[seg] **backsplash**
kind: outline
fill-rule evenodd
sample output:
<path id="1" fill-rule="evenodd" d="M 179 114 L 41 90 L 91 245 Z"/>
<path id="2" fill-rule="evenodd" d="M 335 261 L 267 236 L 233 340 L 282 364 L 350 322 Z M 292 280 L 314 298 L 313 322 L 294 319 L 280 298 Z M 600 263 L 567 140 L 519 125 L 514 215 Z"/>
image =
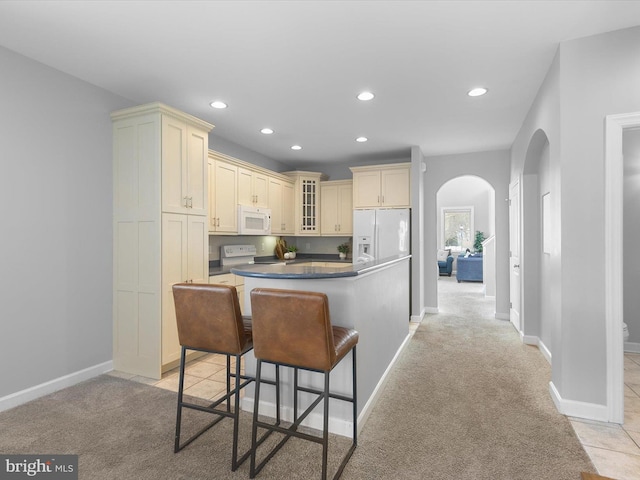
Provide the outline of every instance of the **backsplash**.
<path id="1" fill-rule="evenodd" d="M 256 256 L 265 256 L 274 255 L 275 246 L 278 236 L 235 236 L 209 235 L 209 260 L 212 261 L 220 260 L 220 247 L 226 245 L 254 245 L 257 251 Z M 334 254 L 338 257 L 337 246 L 345 242 L 351 242 L 351 237 L 303 237 L 283 236 L 288 245 L 297 245 L 299 253 L 330 254 Z"/>

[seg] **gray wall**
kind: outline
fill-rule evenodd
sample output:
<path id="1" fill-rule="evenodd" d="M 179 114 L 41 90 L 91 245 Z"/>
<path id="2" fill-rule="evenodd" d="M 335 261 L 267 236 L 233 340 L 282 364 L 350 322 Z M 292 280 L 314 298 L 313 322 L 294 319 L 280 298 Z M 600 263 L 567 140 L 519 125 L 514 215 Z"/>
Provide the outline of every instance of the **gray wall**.
<path id="1" fill-rule="evenodd" d="M 112 144 L 110 111 L 133 105 L 127 100 L 0 47 L 0 90 L 3 96 L 0 111 L 0 144 L 2 163 L 0 179 L 0 204 L 2 208 L 3 228 L 0 240 L 0 301 L 3 310 L 0 328 L 0 397 L 112 360 Z"/>
<path id="2" fill-rule="evenodd" d="M 559 52 L 512 148 L 512 181 L 522 174 L 528 147 L 537 129 L 543 129 L 549 140 L 549 167 L 554 217 L 553 224 L 557 241 L 552 256 L 560 271 L 558 306 L 553 306 L 556 323 L 553 328 L 553 346 L 552 382 L 563 400 L 573 400 L 598 405 L 606 405 L 606 361 L 604 255 L 593 255 L 604 250 L 604 119 L 606 115 L 640 111 L 640 63 L 637 58 L 640 47 L 640 26 L 629 29 L 565 42 L 560 45 Z"/>
<path id="3" fill-rule="evenodd" d="M 446 182 L 462 175 L 472 175 L 486 180 L 495 191 L 496 278 L 496 315 L 500 318 L 508 318 L 509 310 L 509 269 L 508 201 L 509 167 L 509 152 L 505 151 L 481 152 L 433 157 L 426 157 L 426 171 L 424 191 L 424 214 L 425 234 L 423 250 L 426 259 L 433 259 L 438 246 L 437 224 L 439 217 L 437 206 L 437 193 Z M 437 309 L 437 286 L 438 274 L 437 263 L 425 260 L 425 303 L 428 310 L 432 312 Z"/>
<path id="4" fill-rule="evenodd" d="M 552 355 L 552 380 L 556 383 L 562 364 L 560 339 L 561 325 L 559 319 L 561 308 L 562 286 L 561 255 L 562 251 L 561 232 L 561 201 L 560 164 L 557 160 L 560 156 L 560 55 L 557 54 L 512 146 L 511 157 L 511 182 L 518 180 L 524 185 L 523 220 L 524 258 L 521 258 L 524 297 L 522 301 L 521 317 L 523 324 L 523 335 L 539 337 Z M 550 208 L 552 215 L 550 232 L 553 249 L 549 255 L 541 255 L 541 213 L 540 209 L 541 195 L 550 192 Z M 544 312 L 550 316 L 545 320 L 545 334 L 542 333 L 541 302 L 545 302 Z M 541 298 L 541 276 L 544 277 L 546 299 Z"/>
<path id="5" fill-rule="evenodd" d="M 265 156 L 259 153 L 225 139 L 217 136 L 215 128 L 209 134 L 209 149 L 213 150 L 250 163 L 276 172 L 281 172 L 293 170 L 293 168 L 284 163 Z"/>
<path id="6" fill-rule="evenodd" d="M 624 182 L 623 194 L 624 198 L 623 211 L 624 234 L 623 241 L 625 255 L 623 257 L 623 271 L 624 320 L 628 326 L 630 335 L 628 341 L 640 344 L 640 295 L 638 295 L 640 282 L 640 255 L 638 251 L 640 246 L 640 129 L 625 129 L 623 134 Z"/>

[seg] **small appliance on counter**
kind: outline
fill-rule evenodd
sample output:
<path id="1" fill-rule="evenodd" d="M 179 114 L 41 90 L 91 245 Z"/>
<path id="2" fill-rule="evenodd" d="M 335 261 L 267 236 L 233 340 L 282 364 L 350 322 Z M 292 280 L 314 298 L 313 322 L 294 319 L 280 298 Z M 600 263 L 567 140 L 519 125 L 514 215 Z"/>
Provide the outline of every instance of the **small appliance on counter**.
<path id="1" fill-rule="evenodd" d="M 256 248 L 254 245 L 229 245 L 220 247 L 220 256 L 221 266 L 230 266 L 252 264 L 255 262 Z"/>

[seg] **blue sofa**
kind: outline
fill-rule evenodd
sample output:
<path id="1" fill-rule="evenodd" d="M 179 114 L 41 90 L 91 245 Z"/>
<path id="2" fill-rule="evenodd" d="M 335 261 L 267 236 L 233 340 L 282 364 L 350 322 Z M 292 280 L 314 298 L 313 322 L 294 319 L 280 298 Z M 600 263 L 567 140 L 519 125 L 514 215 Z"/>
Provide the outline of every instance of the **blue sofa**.
<path id="1" fill-rule="evenodd" d="M 464 253 L 457 258 L 457 262 L 456 277 L 459 284 L 462 281 L 466 281 L 483 282 L 483 257 L 481 253 L 478 253 L 465 258 Z"/>
<path id="2" fill-rule="evenodd" d="M 441 276 L 445 275 L 450 277 L 452 273 L 452 267 L 454 259 L 454 257 L 450 255 L 449 255 L 446 260 L 447 261 L 438 261 L 439 273 L 440 277 Z"/>

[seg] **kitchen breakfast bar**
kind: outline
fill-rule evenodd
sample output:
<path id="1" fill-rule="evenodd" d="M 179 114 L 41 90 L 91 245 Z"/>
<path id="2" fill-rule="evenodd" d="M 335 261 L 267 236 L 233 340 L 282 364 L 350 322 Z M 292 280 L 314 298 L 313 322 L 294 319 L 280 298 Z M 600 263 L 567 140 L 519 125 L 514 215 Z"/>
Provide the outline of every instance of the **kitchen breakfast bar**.
<path id="1" fill-rule="evenodd" d="M 357 348 L 358 430 L 364 424 L 388 373 L 409 338 L 410 268 L 410 256 L 397 256 L 361 264 L 336 264 L 321 262 L 305 262 L 244 265 L 232 268 L 231 272 L 244 277 L 245 292 L 245 315 L 251 315 L 250 291 L 255 288 L 269 288 L 321 292 L 327 294 L 332 325 L 356 329 L 360 333 Z M 352 420 L 351 406 L 344 402 L 331 399 L 328 430 L 339 435 L 351 436 Z M 350 352 L 331 372 L 331 391 L 350 395 L 352 380 Z M 280 374 L 282 415 L 284 420 L 292 422 L 293 416 L 293 369 L 283 367 Z M 261 389 L 260 413 L 275 417 L 275 391 L 268 385 Z M 300 371 L 300 384 L 322 388 L 322 374 Z M 321 408 L 317 408 L 302 424 L 320 429 L 322 424 Z M 245 355 L 245 372 L 251 375 L 255 374 L 256 360 L 251 351 Z M 253 384 L 247 388 L 243 402 L 243 410 L 253 410 Z M 302 392 L 299 397 L 299 410 L 303 411 L 314 397 Z M 266 363 L 263 367 L 263 376 L 275 378 L 274 366 Z"/>

